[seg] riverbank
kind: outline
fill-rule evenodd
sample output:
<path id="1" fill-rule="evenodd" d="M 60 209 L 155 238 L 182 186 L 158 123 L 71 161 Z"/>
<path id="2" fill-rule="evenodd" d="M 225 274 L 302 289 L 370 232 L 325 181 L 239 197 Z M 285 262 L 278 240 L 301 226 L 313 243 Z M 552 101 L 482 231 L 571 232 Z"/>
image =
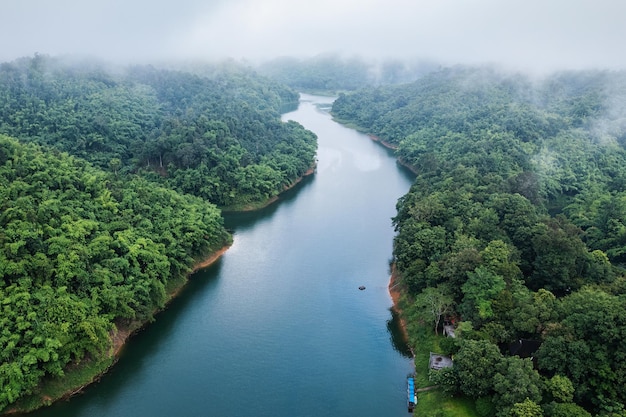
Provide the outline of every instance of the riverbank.
<path id="1" fill-rule="evenodd" d="M 392 308 L 394 312 L 396 312 L 400 321 L 400 325 L 401 331 L 404 339 L 408 344 L 409 340 L 409 337 L 406 320 L 400 303 L 402 295 L 400 288 L 399 278 L 396 271 L 395 264 L 392 266 L 392 270 L 388 286 L 388 291 L 392 300 Z M 409 343 L 410 350 L 413 354 L 413 350 Z"/>
<path id="2" fill-rule="evenodd" d="M 414 411 L 414 415 L 439 415 L 447 417 L 477 417 L 473 400 L 468 398 L 449 397 L 432 385 L 429 379 L 429 355 L 431 351 L 439 351 L 439 338 L 435 335 L 418 323 L 407 323 L 406 313 L 411 307 L 396 267 L 392 263 L 388 291 L 392 300 L 392 308 L 398 317 L 402 334 L 408 345 L 413 357 L 414 372 L 419 393 L 418 403 Z M 386 148 L 394 150 L 398 147 L 372 134 L 366 134 L 370 139 Z M 416 175 L 418 175 L 418 169 L 400 158 L 396 161 Z"/>
<path id="3" fill-rule="evenodd" d="M 229 244 L 214 252 L 204 259 L 198 260 L 194 263 L 189 273 L 184 277 L 176 282 L 167 292 L 167 299 L 164 308 L 154 312 L 155 315 L 164 310 L 171 301 L 179 295 L 188 282 L 191 275 L 199 271 L 208 267 L 217 261 L 232 245 Z M 113 345 L 113 356 L 118 358 L 123 347 L 131 336 L 142 329 L 149 322 L 132 322 L 128 325 L 119 325 L 112 335 Z"/>
<path id="4" fill-rule="evenodd" d="M 367 134 L 369 138 L 385 147 L 394 151 L 398 149 L 398 146 L 385 141 L 381 138 L 371 134 Z M 397 157 L 398 163 L 403 166 L 409 170 L 414 174 L 417 175 L 419 174 L 418 169 L 414 166 L 406 162 L 403 158 Z"/>
<path id="5" fill-rule="evenodd" d="M 298 178 L 290 184 L 284 187 L 281 192 L 277 195 L 272 197 L 265 201 L 261 202 L 244 205 L 243 206 L 227 207 L 222 208 L 222 212 L 246 212 L 258 210 L 266 207 L 274 203 L 280 199 L 280 195 L 285 192 L 291 189 L 301 182 L 305 178 L 315 173 L 317 165 L 315 162 L 302 176 Z"/>
<path id="6" fill-rule="evenodd" d="M 126 324 L 117 323 L 110 333 L 111 341 L 111 347 L 107 355 L 97 360 L 87 359 L 77 365 L 71 364 L 65 369 L 63 377 L 53 377 L 43 382 L 36 393 L 26 396 L 19 400 L 9 408 L 1 412 L 2 415 L 28 413 L 42 407 L 48 406 L 57 401 L 66 400 L 80 393 L 87 387 L 97 382 L 115 365 L 128 341 L 138 332 L 147 325 L 150 321 L 132 321 Z M 213 264 L 230 248 L 229 244 L 210 254 L 205 258 L 194 263 L 189 273 L 180 279 L 169 289 L 164 308 L 154 311 L 155 315 L 166 309 L 168 304 L 176 297 L 188 282 L 191 275 Z"/>
<path id="7" fill-rule="evenodd" d="M 147 325 L 150 321 L 132 321 L 127 323 L 119 322 L 114 324 L 114 328 L 110 332 L 111 346 L 107 355 L 97 359 L 85 359 L 79 364 L 68 364 L 63 377 L 52 377 L 42 383 L 35 393 L 24 397 L 15 403 L 9 408 L 0 412 L 0 415 L 27 413 L 61 400 L 66 400 L 80 393 L 87 387 L 97 382 L 116 364 L 125 346 L 131 337 Z M 206 258 L 195 261 L 187 275 L 169 282 L 166 289 L 167 299 L 163 308 L 153 312 L 153 316 L 166 309 L 168 304 L 176 297 L 188 282 L 190 276 L 214 263 L 230 248 L 229 244 L 210 254 Z M 280 194 L 257 205 L 238 207 L 236 211 L 251 211 L 263 208 L 279 200 Z M 316 169 L 315 162 L 303 175 L 284 188 L 281 193 L 294 187 L 306 177 L 315 173 Z"/>

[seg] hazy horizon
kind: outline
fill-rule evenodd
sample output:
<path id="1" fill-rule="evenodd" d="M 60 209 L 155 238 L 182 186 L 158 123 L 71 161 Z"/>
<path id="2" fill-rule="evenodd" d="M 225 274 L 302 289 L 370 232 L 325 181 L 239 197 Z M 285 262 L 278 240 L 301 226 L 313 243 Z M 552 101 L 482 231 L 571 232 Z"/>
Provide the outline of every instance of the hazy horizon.
<path id="1" fill-rule="evenodd" d="M 516 69 L 542 72 L 565 69 L 626 69 L 626 56 L 620 54 L 621 40 L 626 38 L 626 27 L 621 21 L 626 14 L 626 2 L 603 0 L 502 1 L 498 0 L 319 0 L 313 2 L 302 0 L 180 0 L 176 2 L 160 0 L 94 0 L 89 2 L 74 0 L 4 0 L 0 6 L 3 24 L 0 28 L 0 61 L 4 62 L 38 53 L 52 55 L 87 55 L 120 63 L 150 62 L 168 60 L 213 60 L 227 58 L 259 62 L 281 56 L 304 58 L 326 53 L 367 58 L 420 59 L 438 62 L 444 65 L 467 64 L 495 64 Z"/>

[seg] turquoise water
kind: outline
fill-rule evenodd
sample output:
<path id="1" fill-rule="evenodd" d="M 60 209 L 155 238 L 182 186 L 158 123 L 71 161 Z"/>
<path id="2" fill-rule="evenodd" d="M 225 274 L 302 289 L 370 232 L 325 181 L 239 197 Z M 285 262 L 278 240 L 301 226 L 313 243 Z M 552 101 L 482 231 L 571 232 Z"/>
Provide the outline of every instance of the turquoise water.
<path id="1" fill-rule="evenodd" d="M 48 416 L 269 416 L 406 416 L 406 376 L 413 368 L 400 336 L 387 289 L 393 234 L 391 219 L 395 214 L 395 201 L 409 190 L 412 175 L 396 164 L 392 154 L 363 135 L 333 122 L 326 111 L 333 99 L 303 95 L 299 109 L 283 116 L 299 122 L 319 136 L 318 170 L 270 207 L 251 213 L 228 214 L 227 225 L 234 233 L 234 244 L 216 264 L 192 276 L 190 283 L 153 323 L 131 339 L 114 369 L 79 396 L 32 414 L 37 417 Z"/>

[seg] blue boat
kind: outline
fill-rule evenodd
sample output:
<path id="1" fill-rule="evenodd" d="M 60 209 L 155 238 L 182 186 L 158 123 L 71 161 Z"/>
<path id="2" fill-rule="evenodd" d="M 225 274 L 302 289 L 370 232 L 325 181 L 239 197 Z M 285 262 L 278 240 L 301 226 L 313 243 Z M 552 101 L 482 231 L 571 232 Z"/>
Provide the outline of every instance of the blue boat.
<path id="1" fill-rule="evenodd" d="M 408 377 L 407 378 L 407 394 L 408 412 L 412 413 L 414 409 L 417 402 L 417 396 L 415 390 L 415 386 L 414 377 L 410 376 Z"/>

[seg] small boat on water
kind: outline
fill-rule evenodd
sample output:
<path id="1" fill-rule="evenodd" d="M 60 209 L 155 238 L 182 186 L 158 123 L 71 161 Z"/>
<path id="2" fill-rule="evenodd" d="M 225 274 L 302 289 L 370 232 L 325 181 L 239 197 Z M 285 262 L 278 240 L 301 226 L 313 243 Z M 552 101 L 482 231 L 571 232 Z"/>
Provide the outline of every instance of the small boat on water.
<path id="1" fill-rule="evenodd" d="M 416 395 L 414 378 L 413 376 L 409 376 L 408 378 L 407 376 L 407 396 L 408 412 L 412 413 L 417 403 L 417 395 Z"/>

